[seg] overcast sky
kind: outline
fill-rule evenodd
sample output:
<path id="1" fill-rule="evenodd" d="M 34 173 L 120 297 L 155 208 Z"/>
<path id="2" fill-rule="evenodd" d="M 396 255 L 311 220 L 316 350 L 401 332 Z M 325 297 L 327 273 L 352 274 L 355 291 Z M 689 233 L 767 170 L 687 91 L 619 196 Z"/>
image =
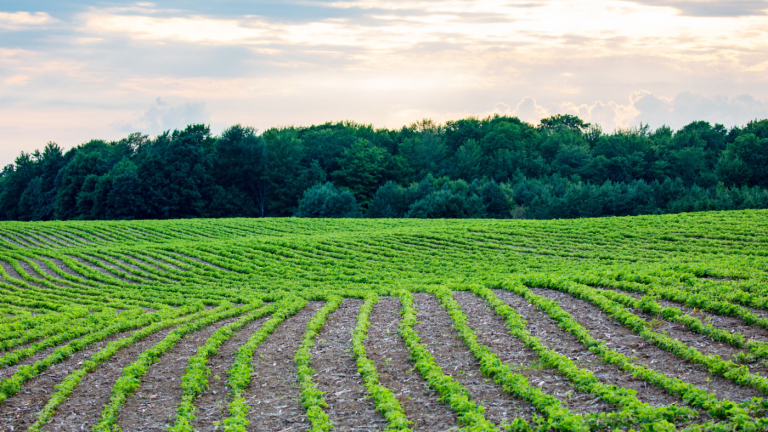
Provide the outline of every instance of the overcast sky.
<path id="1" fill-rule="evenodd" d="M 398 127 L 427 117 L 439 121 L 498 113 L 514 115 L 531 122 L 555 113 L 574 113 L 609 130 L 645 123 L 677 127 L 701 119 L 732 126 L 768 116 L 768 0 L 707 1 L 615 0 L 461 0 L 443 1 L 363 0 L 349 1 L 287 0 L 195 0 L 129 3 L 104 1 L 2 0 L 0 4 L 0 165 L 10 163 L 21 150 L 30 151 L 52 141 L 68 148 L 92 138 L 117 139 L 135 131 L 152 134 L 198 121 L 210 124 L 215 133 L 237 122 L 262 129 L 282 125 L 306 125 L 346 119 L 381 127 Z"/>

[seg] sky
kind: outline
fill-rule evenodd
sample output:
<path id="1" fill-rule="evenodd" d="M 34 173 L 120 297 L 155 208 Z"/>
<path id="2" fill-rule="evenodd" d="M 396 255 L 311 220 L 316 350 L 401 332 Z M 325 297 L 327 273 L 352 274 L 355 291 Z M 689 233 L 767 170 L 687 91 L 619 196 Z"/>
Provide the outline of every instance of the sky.
<path id="1" fill-rule="evenodd" d="M 94 138 L 116 140 L 136 131 L 152 135 L 193 123 L 208 123 L 215 134 L 238 122 L 262 130 L 275 126 L 306 125 L 343 120 L 395 128 L 426 118 L 440 122 L 472 116 L 513 115 L 536 124 L 540 118 L 560 113 L 575 114 L 610 131 L 646 123 L 655 128 L 666 124 L 676 129 L 696 119 L 733 126 L 768 117 L 768 0 L 651 0 L 374 0 L 256 0 L 125 2 L 100 1 L 0 0 L 0 165 L 10 164 L 21 151 L 33 151 L 52 141 L 67 149 Z"/>

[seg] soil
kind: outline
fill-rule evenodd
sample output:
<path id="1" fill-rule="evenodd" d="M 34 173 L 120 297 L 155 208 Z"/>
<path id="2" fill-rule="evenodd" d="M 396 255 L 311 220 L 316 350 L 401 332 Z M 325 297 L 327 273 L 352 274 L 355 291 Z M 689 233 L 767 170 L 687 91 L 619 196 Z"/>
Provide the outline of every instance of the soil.
<path id="1" fill-rule="evenodd" d="M 28 245 L 20 243 L 17 239 L 4 235 L 0 235 L 0 238 L 13 245 L 25 249 L 29 247 Z"/>
<path id="2" fill-rule="evenodd" d="M 3 268 L 9 277 L 25 282 L 30 285 L 40 288 L 48 289 L 45 286 L 36 282 L 24 280 L 22 277 L 11 264 L 5 261 L 0 261 L 0 264 Z M 22 268 L 26 269 L 22 264 Z M 21 265 L 22 263 L 20 260 L 19 262 Z M 10 281 L 7 282 L 11 283 Z"/>
<path id="3" fill-rule="evenodd" d="M 478 363 L 467 347 L 459 338 L 456 331 L 452 327 L 452 322 L 446 311 L 442 309 L 437 299 L 432 295 L 421 293 L 414 293 L 414 304 L 417 311 L 417 322 L 415 329 L 423 343 L 434 357 L 436 362 L 442 369 L 445 374 L 451 376 L 466 388 L 476 403 L 485 407 L 485 418 L 496 424 L 500 424 L 505 421 L 510 422 L 515 418 L 522 417 L 531 412 L 531 406 L 526 402 L 518 399 L 507 393 L 493 381 L 481 374 Z"/>
<path id="4" fill-rule="evenodd" d="M 14 236 L 31 245 L 31 247 L 40 248 L 47 248 L 48 246 L 32 236 L 18 233 L 17 232 Z"/>
<path id="5" fill-rule="evenodd" d="M 656 370 L 669 376 L 676 377 L 709 392 L 715 393 L 718 398 L 726 398 L 735 402 L 743 402 L 762 395 L 758 390 L 738 385 L 723 377 L 709 374 L 705 367 L 684 360 L 650 343 L 627 328 L 594 305 L 561 292 L 547 289 L 531 289 L 536 294 L 558 301 L 562 309 L 571 314 L 594 338 L 604 340 L 609 348 L 628 356 L 637 356 L 636 362 Z"/>
<path id="6" fill-rule="evenodd" d="M 73 354 L 65 360 L 48 368 L 44 373 L 24 383 L 20 391 L 0 405 L 0 431 L 24 430 L 34 422 L 38 411 L 43 408 L 48 401 L 51 393 L 56 391 L 55 386 L 68 376 L 72 371 L 80 367 L 83 361 L 89 358 L 112 341 L 128 336 L 135 330 L 116 334 Z M 25 360 L 22 364 L 30 364 L 42 359 L 51 353 L 55 348 L 51 348 Z M 76 389 L 69 400 L 86 384 L 87 388 L 89 378 L 93 378 L 91 373 L 86 376 L 81 383 L 80 389 Z M 73 429 L 72 421 L 77 415 L 67 420 L 63 420 L 62 424 L 66 423 Z M 60 408 L 58 416 L 64 409 L 64 403 Z M 154 339 L 158 333 L 144 340 Z M 102 405 L 98 406 L 97 414 L 101 411 Z M 106 390 L 108 395 L 111 390 L 111 385 Z M 96 370 L 96 374 L 100 375 L 101 368 Z M 63 426 L 54 430 L 65 430 Z M 130 349 L 136 347 L 144 341 L 129 348 Z M 111 367 L 113 362 L 107 362 Z M 82 423 L 77 423 L 78 429 Z M 160 333 L 167 334 L 168 330 Z M 120 355 L 119 352 L 113 359 Z"/>
<path id="7" fill-rule="evenodd" d="M 38 235 L 47 241 L 51 242 L 57 247 L 73 247 L 74 245 L 60 236 L 55 235 L 48 233 L 39 233 Z"/>
<path id="8" fill-rule="evenodd" d="M 310 302 L 303 310 L 285 320 L 257 349 L 254 356 L 252 380 L 244 395 L 246 402 L 250 407 L 247 420 L 249 420 L 248 430 L 261 432 L 290 431 L 306 431 L 310 426 L 306 418 L 306 412 L 300 401 L 300 388 L 297 378 L 297 371 L 294 361 L 294 354 L 299 347 L 307 325 L 313 316 L 322 306 L 323 302 Z M 213 430 L 212 425 L 208 423 L 202 431 Z"/>
<path id="9" fill-rule="evenodd" d="M 66 239 L 70 242 L 77 242 L 73 243 L 73 247 L 87 247 L 96 244 L 91 241 L 84 238 L 76 234 L 74 234 L 68 231 L 60 232 L 59 236 Z"/>
<path id="10" fill-rule="evenodd" d="M 249 324 L 235 334 L 219 348 L 219 352 L 209 359 L 208 366 L 210 370 L 209 381 L 209 388 L 198 396 L 195 405 L 198 411 L 192 425 L 197 431 L 213 431 L 214 424 L 224 421 L 229 389 L 226 384 L 229 370 L 234 362 L 237 350 L 246 343 L 249 337 L 260 328 L 270 317 L 265 317 Z"/>
<path id="11" fill-rule="evenodd" d="M 141 386 L 127 400 L 118 413 L 117 424 L 124 431 L 164 431 L 173 424 L 177 413 L 176 408 L 181 402 L 182 393 L 181 384 L 181 379 L 188 365 L 188 358 L 195 355 L 199 347 L 203 345 L 216 330 L 241 318 L 240 316 L 218 322 L 186 336 L 179 341 L 173 349 L 164 354 L 158 362 L 152 365 L 142 379 Z"/>
<path id="12" fill-rule="evenodd" d="M 479 342 L 489 347 L 503 362 L 511 365 L 516 372 L 526 377 L 531 385 L 539 387 L 543 391 L 558 398 L 575 413 L 583 414 L 615 411 L 615 407 L 603 401 L 594 395 L 576 390 L 574 385 L 561 373 L 555 369 L 544 367 L 537 354 L 520 340 L 509 334 L 504 320 L 493 312 L 484 300 L 468 292 L 456 292 L 455 298 L 467 316 L 469 325 L 477 334 Z M 553 330 L 557 329 L 547 328 L 549 335 L 537 324 L 529 325 L 529 329 L 538 337 L 542 338 L 542 343 L 552 348 L 551 341 L 556 340 L 554 345 L 561 348 L 558 352 L 571 357 L 590 353 L 577 344 L 566 345 L 567 341 L 555 339 L 563 335 Z M 529 419 L 534 410 L 532 406 L 527 409 L 523 408 L 521 417 Z M 509 305 L 518 310 L 520 305 Z M 624 378 L 617 377 L 616 381 L 623 381 Z"/>
<path id="13" fill-rule="evenodd" d="M 84 276 L 78 273 L 67 265 L 62 261 L 58 259 L 49 257 L 50 260 L 64 272 L 72 276 L 75 276 L 82 279 L 87 280 Z M 82 263 L 82 261 L 74 257 L 69 257 L 76 260 Z"/>
<path id="14" fill-rule="evenodd" d="M 51 269 L 44 261 L 36 259 L 31 259 L 31 261 L 38 265 L 43 272 L 47 275 L 54 278 L 58 279 L 61 283 L 65 283 L 68 281 L 66 281 L 60 276 Z"/>
<path id="15" fill-rule="evenodd" d="M 383 415 L 377 411 L 357 370 L 357 365 L 352 352 L 352 333 L 356 324 L 357 316 L 363 301 L 351 298 L 346 300 L 328 318 L 325 324 L 317 336 L 315 347 L 311 351 L 311 366 L 317 373 L 314 379 L 319 389 L 326 392 L 324 399 L 329 406 L 325 409 L 336 431 L 363 431 L 382 430 L 388 426 Z"/>
<path id="16" fill-rule="evenodd" d="M 149 265 L 155 265 L 152 263 L 159 263 L 169 267 L 174 270 L 179 271 L 188 271 L 181 268 L 168 261 L 146 255 L 142 255 L 141 261 L 146 263 Z M 157 268 L 162 271 L 166 270 L 158 266 Z M 139 259 L 134 256 L 131 257 L 138 261 Z"/>
<path id="17" fill-rule="evenodd" d="M 55 346 L 44 349 L 24 359 L 13 365 L 0 367 L 0 379 L 8 378 L 15 374 L 19 367 L 26 365 L 30 365 L 45 358 L 51 354 L 58 348 L 66 345 L 78 338 L 67 340 Z M 36 343 L 42 342 L 43 338 L 14 347 L 8 352 L 3 351 L 1 355 L 6 355 L 20 349 L 24 349 Z"/>
<path id="18" fill-rule="evenodd" d="M 95 370 L 83 377 L 80 384 L 72 393 L 65 402 L 60 405 L 48 424 L 44 426 L 43 431 L 73 431 L 90 430 L 100 418 L 104 406 L 109 403 L 113 386 L 122 373 L 123 369 L 138 358 L 140 354 L 165 338 L 175 327 L 171 327 L 155 333 L 136 343 L 119 351 L 108 361 L 98 366 Z"/>
<path id="19" fill-rule="evenodd" d="M 694 348 L 706 355 L 714 354 L 719 356 L 724 360 L 737 361 L 733 357 L 739 353 L 747 354 L 751 351 L 745 348 L 737 348 L 730 344 L 716 341 L 708 336 L 694 332 L 688 328 L 685 324 L 667 321 L 663 319 L 636 309 L 632 309 L 628 308 L 628 310 L 646 321 L 651 322 L 655 319 L 658 324 L 654 331 L 661 332 Z M 766 368 L 762 361 L 757 363 L 747 364 L 751 372 L 766 375 Z M 755 331 L 747 326 L 743 326 L 748 328 L 753 333 Z"/>
<path id="20" fill-rule="evenodd" d="M 19 265 L 31 276 L 38 279 L 45 280 L 45 276 L 39 273 L 28 263 L 20 260 Z M 58 280 L 46 280 L 51 283 L 56 286 L 61 287 L 69 287 L 69 285 L 64 281 L 58 278 L 58 275 L 52 275 Z M 47 267 L 44 263 L 34 260 L 41 268 L 44 273 Z M 32 282 L 26 281 L 29 283 L 33 283 L 37 284 L 37 282 Z M 45 285 L 39 284 L 43 287 Z"/>
<path id="21" fill-rule="evenodd" d="M 108 276 L 127 283 L 132 284 L 137 284 L 137 282 L 132 280 L 127 279 L 121 276 L 119 276 L 109 271 L 107 268 L 96 265 L 91 262 L 76 256 L 71 256 L 69 257 L 80 263 L 80 264 L 99 272 L 106 276 Z M 108 263 L 103 263 L 100 259 L 99 261 L 105 266 L 110 266 L 115 267 Z"/>
<path id="22" fill-rule="evenodd" d="M 426 381 L 413 369 L 413 365 L 409 361 L 409 353 L 405 344 L 398 334 L 401 307 L 398 299 L 391 297 L 382 297 L 379 303 L 375 305 L 370 316 L 370 326 L 366 345 L 367 357 L 375 362 L 381 385 L 391 390 L 404 408 L 408 420 L 412 421 L 414 430 L 425 432 L 441 432 L 449 429 L 457 424 L 457 418 L 454 412 L 442 402 L 438 401 L 439 393 L 429 387 Z"/>
<path id="23" fill-rule="evenodd" d="M 502 290 L 495 290 L 496 295 L 526 320 L 529 331 L 541 340 L 542 344 L 555 351 L 572 359 L 578 367 L 592 371 L 597 378 L 603 383 L 633 389 L 637 392 L 637 398 L 655 407 L 667 406 L 675 403 L 683 405 L 682 399 L 669 394 L 664 390 L 653 386 L 648 386 L 643 380 L 634 380 L 631 375 L 614 365 L 605 363 L 597 356 L 584 347 L 575 336 L 557 326 L 556 322 L 534 307 L 523 298 L 511 292 Z M 575 404 L 569 401 L 569 407 Z M 472 294 L 464 293 L 464 295 L 470 296 Z M 501 321 L 500 317 L 496 318 Z"/>
<path id="24" fill-rule="evenodd" d="M 715 327 L 726 330 L 732 330 L 743 334 L 747 340 L 752 339 L 768 343 L 768 329 L 763 328 L 756 325 L 749 325 L 745 324 L 743 319 L 736 317 L 717 315 L 712 313 L 699 310 L 697 307 L 694 312 L 694 308 L 665 300 L 657 300 L 658 303 L 665 307 L 675 307 L 680 309 L 684 313 L 697 317 L 705 323 L 711 324 Z"/>
<path id="25" fill-rule="evenodd" d="M 210 266 L 218 270 L 229 272 L 230 270 L 209 262 L 198 258 L 182 254 L 177 252 L 170 253 L 172 257 L 174 255 L 175 255 L 185 259 L 188 259 L 198 263 L 201 264 L 205 265 Z"/>
<path id="26" fill-rule="evenodd" d="M 137 275 L 131 271 L 112 263 L 101 257 L 89 254 L 89 257 L 97 261 L 99 265 L 111 272 L 121 272 L 125 273 L 130 274 L 134 277 L 139 279 L 145 282 L 149 282 L 146 277 Z M 113 258 L 115 257 L 110 256 L 108 257 L 121 264 L 127 264 L 118 259 Z M 128 264 L 128 268 L 135 270 L 139 268 Z"/>

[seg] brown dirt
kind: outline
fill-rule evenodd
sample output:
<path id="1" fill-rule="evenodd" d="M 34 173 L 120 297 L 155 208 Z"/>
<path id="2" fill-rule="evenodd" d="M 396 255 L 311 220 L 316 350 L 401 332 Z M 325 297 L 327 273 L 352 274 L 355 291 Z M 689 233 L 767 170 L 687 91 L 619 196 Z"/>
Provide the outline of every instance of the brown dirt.
<path id="1" fill-rule="evenodd" d="M 749 325 L 745 324 L 742 318 L 718 315 L 708 312 L 699 310 L 697 307 L 694 312 L 694 308 L 665 300 L 655 300 L 664 307 L 675 307 L 680 309 L 683 313 L 691 315 L 701 320 L 705 323 L 713 325 L 715 327 L 726 330 L 732 330 L 743 334 L 747 340 L 752 339 L 768 343 L 768 329 L 763 328 L 756 325 Z"/>
<path id="2" fill-rule="evenodd" d="M 193 427 L 199 431 L 214 431 L 214 423 L 223 422 L 226 406 L 229 401 L 227 397 L 229 390 L 226 384 L 228 373 L 234 361 L 237 350 L 246 343 L 249 337 L 260 328 L 270 317 L 265 317 L 247 325 L 222 345 L 218 353 L 209 359 L 208 366 L 210 370 L 209 383 L 209 388 L 197 398 L 195 405 L 199 411 L 193 421 Z"/>
<path id="3" fill-rule="evenodd" d="M 176 255 L 183 258 L 191 260 L 200 264 L 206 265 L 222 271 L 230 272 L 231 270 L 224 268 L 210 262 L 194 257 L 186 255 L 176 252 L 171 252 L 173 253 L 168 253 L 172 255 L 170 256 Z"/>
<path id="4" fill-rule="evenodd" d="M 56 258 L 52 258 L 48 257 L 59 269 L 68 274 L 72 276 L 75 276 L 82 279 L 86 279 L 84 276 L 78 273 L 67 265 L 62 261 Z M 81 263 L 81 261 L 74 257 L 69 257 L 76 260 Z"/>
<path id="5" fill-rule="evenodd" d="M 597 356 L 584 347 L 575 336 L 558 327 L 556 322 L 534 307 L 523 298 L 511 292 L 502 290 L 495 290 L 496 295 L 507 304 L 516 310 L 527 322 L 527 326 L 530 332 L 541 340 L 544 345 L 553 350 L 572 359 L 578 367 L 592 371 L 602 383 L 633 389 L 637 392 L 638 399 L 655 407 L 666 406 L 676 403 L 683 405 L 682 399 L 669 394 L 665 390 L 652 386 L 648 386 L 643 380 L 634 380 L 631 375 L 626 373 L 616 366 L 602 362 Z M 497 319 L 503 323 L 502 318 L 497 317 Z M 573 406 L 573 401 L 568 403 Z M 468 293 L 464 295 L 472 295 Z"/>
<path id="6" fill-rule="evenodd" d="M 188 271 L 179 267 L 168 261 L 157 258 L 147 255 L 142 255 L 141 261 L 148 263 L 148 265 L 153 265 L 149 263 L 159 263 L 167 266 L 174 270 L 181 271 Z M 159 270 L 165 271 L 163 268 L 157 267 Z M 132 257 L 137 260 L 139 258 L 134 257 Z"/>
<path id="7" fill-rule="evenodd" d="M 172 252 L 164 251 L 156 251 L 162 258 L 162 262 L 171 265 L 177 266 L 180 271 L 189 271 L 195 267 L 194 265 L 181 260 L 180 256 L 176 255 Z"/>
<path id="8" fill-rule="evenodd" d="M 171 327 L 157 332 L 134 344 L 117 352 L 110 360 L 100 365 L 97 369 L 83 377 L 80 384 L 72 393 L 65 402 L 61 404 L 49 423 L 43 427 L 43 431 L 73 431 L 90 430 L 100 418 L 104 406 L 109 402 L 113 385 L 121 375 L 123 368 L 135 361 L 140 354 L 165 338 L 175 327 Z"/>
<path id="9" fill-rule="evenodd" d="M 746 310 L 751 312 L 760 317 L 768 319 L 768 311 L 744 305 L 736 302 L 731 302 L 737 305 Z M 634 297 L 638 299 L 642 298 L 642 294 L 641 294 L 612 287 L 599 286 L 595 287 L 597 288 L 605 290 L 610 290 L 623 293 Z M 669 306 L 680 307 L 685 307 L 680 303 L 666 300 L 662 300 L 659 302 L 665 302 L 665 304 Z M 743 325 L 743 320 L 737 318 Z"/>
<path id="10" fill-rule="evenodd" d="M 54 272 L 44 261 L 37 259 L 32 259 L 30 260 L 37 264 L 44 273 L 49 276 L 57 279 L 63 283 L 69 282 L 65 280 L 61 277 L 61 276 Z"/>
<path id="11" fill-rule="evenodd" d="M 511 365 L 516 372 L 526 377 L 531 385 L 539 387 L 545 392 L 558 398 L 571 410 L 580 414 L 615 411 L 616 407 L 604 402 L 594 395 L 576 390 L 574 385 L 561 373 L 555 369 L 545 367 L 535 352 L 518 339 L 510 335 L 503 319 L 494 313 L 484 300 L 468 292 L 457 292 L 454 297 L 468 317 L 468 323 L 478 336 L 478 342 L 488 346 L 503 362 Z M 548 346 L 553 347 L 546 341 L 563 335 L 553 331 L 556 327 L 546 329 L 552 332 L 548 335 L 537 325 L 528 327 Z M 570 345 L 567 350 L 557 350 L 563 355 L 583 355 L 589 351 Z M 528 421 L 535 408 L 524 406 L 520 416 Z M 566 341 L 557 339 L 555 345 L 561 348 L 565 347 Z M 614 381 L 623 382 L 625 378 L 617 376 Z M 519 305 L 509 305 L 518 310 Z"/>
<path id="12" fill-rule="evenodd" d="M 493 423 L 500 424 L 504 421 L 511 422 L 514 418 L 519 417 L 530 411 L 529 404 L 503 391 L 503 389 L 490 379 L 482 375 L 477 361 L 466 346 L 459 339 L 457 333 L 452 327 L 452 322 L 446 311 L 442 309 L 437 299 L 432 295 L 421 293 L 414 293 L 414 304 L 417 311 L 417 322 L 415 328 L 422 342 L 435 358 L 436 363 L 442 368 L 444 373 L 451 376 L 458 382 L 467 388 L 475 402 L 485 407 L 485 417 Z"/>
<path id="13" fill-rule="evenodd" d="M 19 261 L 20 266 L 31 276 L 38 279 L 44 280 L 57 286 L 62 287 L 70 287 L 65 281 L 59 278 L 60 277 L 51 271 L 46 272 L 47 266 L 43 262 L 36 260 L 31 260 L 40 266 L 42 271 L 47 274 L 57 279 L 58 280 L 50 280 L 38 272 L 28 263 L 24 261 Z M 43 287 L 45 285 L 39 284 Z M 45 288 L 50 288 L 46 286 Z"/>
<path id="14" fill-rule="evenodd" d="M 590 331 L 592 337 L 604 340 L 609 348 L 628 356 L 637 356 L 636 363 L 645 365 L 669 376 L 676 377 L 709 392 L 713 392 L 720 398 L 726 398 L 735 402 L 743 402 L 753 397 L 759 397 L 763 395 L 754 389 L 737 385 L 721 376 L 710 375 L 705 367 L 684 360 L 652 344 L 631 331 L 597 307 L 587 302 L 558 291 L 533 288 L 534 293 L 560 302 L 561 308 L 572 315 L 583 327 Z"/>
<path id="15" fill-rule="evenodd" d="M 121 272 L 126 273 L 136 278 L 138 278 L 146 282 L 149 282 L 146 277 L 137 275 L 130 270 L 124 268 L 116 264 L 114 264 L 101 257 L 96 255 L 88 254 L 89 258 L 96 260 L 100 266 L 104 267 L 108 271 L 116 275 L 115 272 Z M 128 264 L 124 262 L 111 256 L 108 257 L 121 264 Z M 130 269 L 135 270 L 139 268 L 131 265 L 127 265 Z M 130 279 L 124 279 L 127 281 Z"/>
<path id="16" fill-rule="evenodd" d="M 91 241 L 86 239 L 76 234 L 74 234 L 68 231 L 59 231 L 58 236 L 69 241 L 75 247 L 86 247 L 91 246 L 96 244 Z"/>
<path id="17" fill-rule="evenodd" d="M 163 355 L 160 361 L 151 366 L 147 373 L 142 379 L 141 385 L 132 396 L 127 399 L 117 416 L 117 424 L 122 430 L 131 431 L 139 430 L 146 431 L 163 431 L 172 426 L 176 415 L 176 408 L 181 401 L 182 394 L 181 379 L 188 364 L 188 358 L 195 355 L 199 347 L 203 345 L 216 330 L 241 318 L 240 316 L 220 321 L 182 338 L 173 349 Z"/>
<path id="18" fill-rule="evenodd" d="M 128 254 L 122 254 L 126 259 L 130 259 L 138 263 L 149 267 L 160 272 L 166 272 L 166 270 L 145 259 L 140 259 Z M 134 264 L 127 262 L 129 261 L 122 260 L 128 265 L 134 266 Z M 141 269 L 136 265 L 136 268 L 146 272 L 148 270 Z"/>
<path id="19" fill-rule="evenodd" d="M 26 248 L 30 247 L 29 245 L 20 243 L 18 240 L 9 236 L 4 235 L 0 235 L 0 239 L 1 238 L 7 242 L 15 246 L 26 249 Z"/>
<path id="20" fill-rule="evenodd" d="M 307 324 L 315 313 L 321 308 L 323 302 L 311 302 L 301 311 L 284 321 L 272 335 L 257 348 L 254 358 L 254 371 L 251 383 L 244 395 L 247 403 L 250 407 L 248 417 L 249 423 L 248 430 L 261 432 L 288 431 L 306 431 L 310 426 L 306 418 L 306 412 L 300 401 L 300 391 L 294 359 L 295 350 L 299 348 Z M 211 430 L 209 425 L 205 430 Z"/>
<path id="21" fill-rule="evenodd" d="M 14 365 L 0 367 L 0 379 L 8 378 L 16 372 L 20 366 L 26 365 L 30 365 L 45 358 L 58 348 L 63 346 L 78 338 L 70 339 L 52 347 L 47 348 L 36 353 L 22 360 Z M 34 344 L 39 343 L 45 339 L 46 339 L 50 336 L 47 336 L 33 341 L 16 346 L 7 351 L 0 351 L 0 357 L 7 355 L 15 351 L 26 348 Z M 99 328 L 104 328 L 109 324 L 105 324 Z"/>
<path id="22" fill-rule="evenodd" d="M 71 256 L 69 257 L 75 260 L 82 265 L 92 269 L 101 273 L 106 276 L 108 276 L 127 283 L 132 284 L 137 284 L 137 282 L 117 275 L 108 270 L 107 268 L 99 266 L 91 262 L 79 257 L 75 256 Z M 103 265 L 107 266 L 112 264 L 104 263 Z"/>
<path id="23" fill-rule="evenodd" d="M 28 243 L 34 247 L 41 248 L 39 247 L 46 248 L 50 246 L 42 242 L 36 238 L 30 235 L 18 233 L 14 235 L 20 239 Z"/>
<path id="24" fill-rule="evenodd" d="M 626 308 L 631 312 L 643 319 L 650 322 L 655 319 L 658 324 L 654 331 L 666 334 L 674 339 L 678 340 L 706 355 L 714 354 L 719 356 L 724 360 L 736 361 L 733 356 L 739 353 L 749 353 L 749 350 L 745 348 L 738 348 L 726 343 L 716 341 L 708 336 L 694 332 L 688 328 L 685 324 L 668 321 L 663 319 L 636 309 Z M 765 376 L 767 370 L 763 362 L 758 362 L 747 365 L 752 373 L 758 373 Z M 743 320 L 734 320 L 742 323 L 742 327 L 746 327 L 748 332 L 754 334 L 755 332 L 753 328 L 743 325 Z M 705 318 L 700 315 L 699 318 Z"/>
<path id="25" fill-rule="evenodd" d="M 11 264 L 5 261 L 0 261 L 0 264 L 10 278 L 13 278 L 26 283 L 33 286 L 46 289 L 47 287 L 37 282 L 24 280 L 23 278 L 16 270 Z M 25 269 L 24 265 L 20 265 Z M 20 264 L 24 264 L 20 261 L 19 262 Z M 10 281 L 7 282 L 11 283 Z"/>
<path id="26" fill-rule="evenodd" d="M 44 373 L 26 382 L 18 393 L 0 405 L 0 430 L 5 431 L 20 430 L 25 429 L 34 422 L 38 411 L 43 408 L 48 401 L 51 393 L 56 391 L 55 386 L 81 365 L 83 361 L 89 358 L 112 341 L 129 336 L 134 330 L 115 334 L 114 335 L 90 346 L 83 350 L 73 354 L 65 360 L 48 368 Z M 52 348 L 23 361 L 23 364 L 30 364 L 45 357 L 56 348 Z M 74 429 L 71 422 L 76 416 L 62 422 L 69 424 Z M 81 384 L 85 384 L 92 374 L 88 374 L 83 380 Z M 102 411 L 99 405 L 98 412 Z M 156 334 L 146 339 L 151 339 Z M 78 429 L 81 423 L 77 423 Z"/>
<path id="27" fill-rule="evenodd" d="M 356 324 L 357 314 L 363 302 L 357 299 L 350 299 L 345 300 L 330 316 L 316 338 L 316 345 L 311 351 L 312 360 L 310 365 L 318 372 L 314 379 L 319 389 L 326 392 L 324 399 L 328 405 L 326 411 L 336 430 L 343 431 L 366 431 L 386 428 L 387 423 L 382 414 L 377 411 L 357 370 L 357 365 L 352 353 L 352 333 Z"/>
<path id="28" fill-rule="evenodd" d="M 55 244 L 58 247 L 70 247 L 74 246 L 73 244 L 59 236 L 49 233 L 38 233 L 38 236 L 42 237 L 45 240 Z"/>
<path id="29" fill-rule="evenodd" d="M 374 307 L 370 317 L 369 337 L 365 343 L 368 358 L 375 362 L 381 385 L 391 390 L 404 408 L 407 418 L 414 423 L 413 429 L 424 432 L 443 432 L 457 425 L 457 416 L 447 405 L 437 400 L 440 394 L 430 388 L 425 380 L 415 371 L 409 360 L 409 351 L 398 334 L 401 307 L 397 298 L 383 297 Z"/>

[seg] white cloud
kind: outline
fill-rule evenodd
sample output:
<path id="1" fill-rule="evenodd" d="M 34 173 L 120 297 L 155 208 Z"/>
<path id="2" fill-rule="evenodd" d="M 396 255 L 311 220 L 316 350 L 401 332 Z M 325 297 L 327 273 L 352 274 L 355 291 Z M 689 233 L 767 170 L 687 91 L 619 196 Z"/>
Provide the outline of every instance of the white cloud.
<path id="1" fill-rule="evenodd" d="M 665 125 L 678 129 L 691 122 L 701 120 L 723 124 L 728 127 L 744 125 L 751 120 L 768 118 L 768 101 L 762 102 L 748 95 L 740 95 L 735 97 L 719 96 L 705 96 L 684 91 L 673 97 L 658 96 L 644 90 L 631 92 L 628 103 L 595 101 L 591 104 L 577 104 L 568 101 L 556 102 L 539 105 L 534 97 L 529 96 L 523 97 L 513 110 L 507 103 L 497 103 L 493 112 L 514 116 L 531 123 L 538 124 L 540 119 L 556 114 L 572 114 L 578 116 L 587 122 L 598 124 L 606 131 L 639 125 L 641 122 L 655 128 Z"/>
<path id="2" fill-rule="evenodd" d="M 129 133 L 134 132 L 140 132 L 152 135 L 156 135 L 168 130 L 179 129 L 191 124 L 208 124 L 210 121 L 210 114 L 206 111 L 204 102 L 191 103 L 187 103 L 176 105 L 170 105 L 162 100 L 161 98 L 157 98 L 154 104 L 138 118 L 133 121 L 122 121 L 111 124 L 116 130 Z"/>
<path id="3" fill-rule="evenodd" d="M 58 21 L 45 12 L 39 12 L 31 13 L 21 11 L 23 12 L 0 12 L 0 29 L 13 30 L 18 30 L 33 27 L 38 27 L 54 23 Z"/>

